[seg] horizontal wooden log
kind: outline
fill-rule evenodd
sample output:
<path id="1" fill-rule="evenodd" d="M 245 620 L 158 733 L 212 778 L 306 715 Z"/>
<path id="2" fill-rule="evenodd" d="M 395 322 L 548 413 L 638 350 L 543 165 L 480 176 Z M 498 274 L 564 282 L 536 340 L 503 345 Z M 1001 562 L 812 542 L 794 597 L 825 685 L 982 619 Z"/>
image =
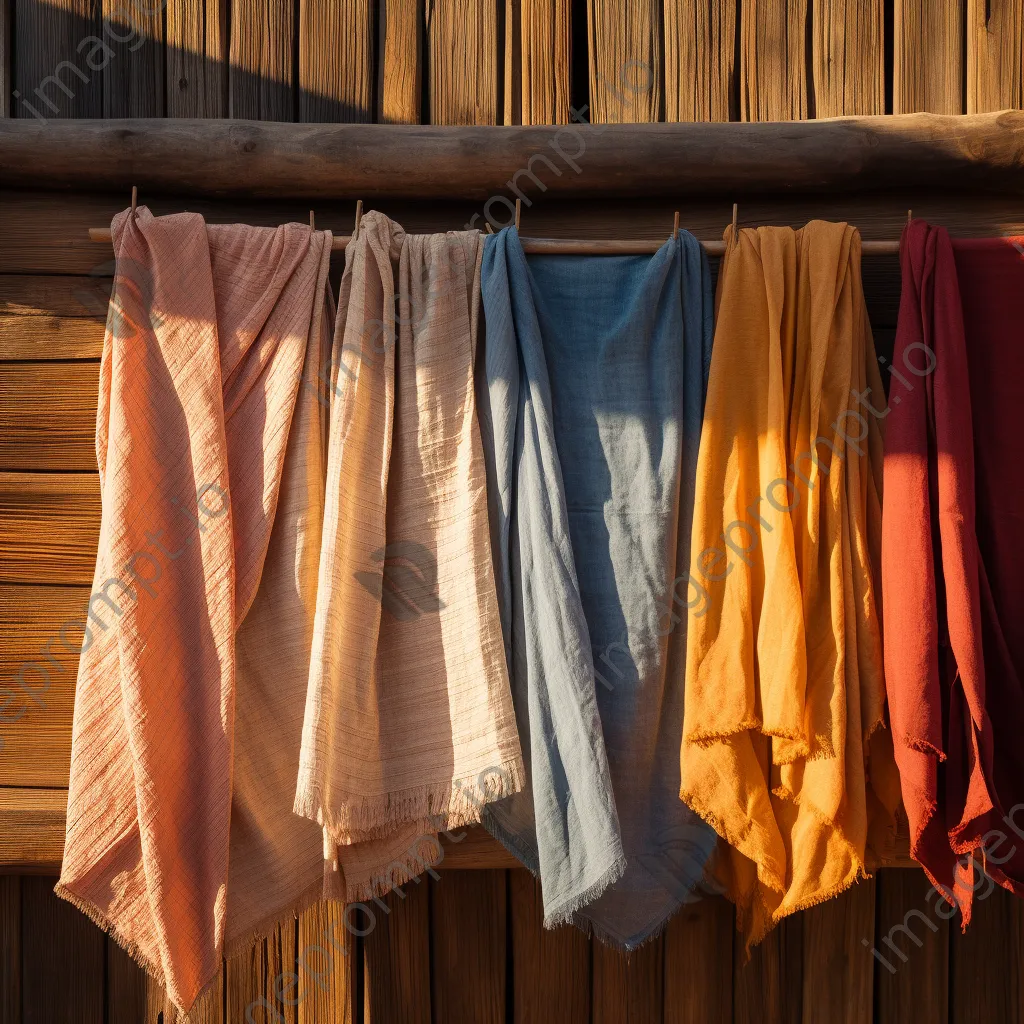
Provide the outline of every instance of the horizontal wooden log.
<path id="1" fill-rule="evenodd" d="M 286 124 L 164 119 L 39 121 L 30 119 L 0 120 L 0 183 L 31 188 L 129 190 L 224 196 L 355 197 L 410 196 L 484 199 L 508 191 L 517 171 L 536 174 L 550 194 L 582 196 L 761 193 L 941 187 L 1024 193 L 1024 111 L 963 116 L 921 114 L 842 118 L 794 123 L 726 123 L 535 126 L 528 127 Z"/>

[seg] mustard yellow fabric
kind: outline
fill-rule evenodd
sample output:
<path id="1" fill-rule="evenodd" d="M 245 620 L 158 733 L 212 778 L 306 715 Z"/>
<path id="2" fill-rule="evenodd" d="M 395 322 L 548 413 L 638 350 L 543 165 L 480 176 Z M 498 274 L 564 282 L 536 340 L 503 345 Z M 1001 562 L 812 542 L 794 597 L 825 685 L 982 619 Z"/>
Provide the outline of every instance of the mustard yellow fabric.
<path id="1" fill-rule="evenodd" d="M 861 283 L 859 233 L 847 224 L 814 221 L 803 228 L 728 229 L 716 301 L 716 331 L 697 471 L 680 796 L 729 842 L 715 870 L 737 908 L 737 922 L 750 949 L 783 917 L 838 894 L 891 853 L 899 795 L 890 736 L 885 726 L 885 696 L 878 608 L 882 439 L 885 404 Z"/>

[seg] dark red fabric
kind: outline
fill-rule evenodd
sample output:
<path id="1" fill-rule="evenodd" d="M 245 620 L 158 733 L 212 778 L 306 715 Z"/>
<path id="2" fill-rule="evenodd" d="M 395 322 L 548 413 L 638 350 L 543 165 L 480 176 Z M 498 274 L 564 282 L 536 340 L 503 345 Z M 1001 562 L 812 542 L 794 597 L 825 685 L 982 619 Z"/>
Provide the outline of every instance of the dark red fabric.
<path id="1" fill-rule="evenodd" d="M 1018 892 L 1024 875 L 1024 807 L 1014 810 L 1024 796 L 1024 543 L 1024 435 L 1015 418 L 1024 408 L 1024 251 L 1011 240 L 985 240 L 951 244 L 946 231 L 916 220 L 905 229 L 901 245 L 902 297 L 891 373 L 886 431 L 882 552 L 885 665 L 894 746 L 911 833 L 911 851 L 950 902 L 959 906 L 966 927 L 973 893 L 983 881 L 966 854 L 975 853 L 993 879 Z"/>

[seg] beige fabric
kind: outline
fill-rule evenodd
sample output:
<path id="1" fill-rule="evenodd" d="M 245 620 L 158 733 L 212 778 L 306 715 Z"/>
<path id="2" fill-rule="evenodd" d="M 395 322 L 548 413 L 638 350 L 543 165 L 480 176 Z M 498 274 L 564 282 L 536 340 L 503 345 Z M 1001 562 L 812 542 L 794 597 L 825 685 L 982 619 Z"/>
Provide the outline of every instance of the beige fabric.
<path id="1" fill-rule="evenodd" d="M 155 217 L 143 208 L 121 214 L 112 223 L 118 270 L 104 342 L 96 439 L 102 490 L 102 522 L 94 585 L 78 677 L 65 851 L 58 891 L 104 927 L 164 984 L 175 1003 L 186 1009 L 218 972 L 226 944 L 243 941 L 321 893 L 323 867 L 321 830 L 291 814 L 313 619 L 323 493 L 322 421 L 326 413 L 315 387 L 333 316 L 326 284 L 332 236 L 293 223 L 276 229 L 206 225 L 198 214 Z"/>
<path id="2" fill-rule="evenodd" d="M 522 789 L 523 769 L 508 680 L 490 553 L 484 463 L 473 392 L 473 369 L 477 343 L 481 238 L 478 231 L 412 236 L 379 213 L 368 213 L 347 250 L 336 331 L 337 382 L 331 416 L 326 509 L 315 630 L 295 810 L 324 826 L 326 847 L 336 844 L 347 899 L 382 891 L 423 867 L 408 851 L 417 836 L 479 820 L 482 805 Z M 395 294 L 393 260 L 399 260 L 399 292 Z"/>

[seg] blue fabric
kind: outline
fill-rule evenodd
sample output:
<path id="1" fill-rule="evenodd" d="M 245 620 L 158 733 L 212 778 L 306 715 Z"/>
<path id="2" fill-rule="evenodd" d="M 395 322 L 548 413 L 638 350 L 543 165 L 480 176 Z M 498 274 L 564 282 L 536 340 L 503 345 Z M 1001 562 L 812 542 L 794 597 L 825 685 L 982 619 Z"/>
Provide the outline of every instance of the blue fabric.
<path id="1" fill-rule="evenodd" d="M 486 459 L 494 562 L 514 701 L 530 782 L 527 791 L 486 808 L 483 824 L 541 879 L 547 926 L 569 920 L 628 950 L 655 934 L 679 906 L 696 898 L 717 836 L 679 800 L 689 545 L 695 472 L 713 336 L 712 286 L 707 258 L 698 242 L 685 231 L 651 257 L 525 256 L 514 227 L 486 238 L 481 280 L 486 326 L 483 358 L 478 358 L 477 394 Z"/>

